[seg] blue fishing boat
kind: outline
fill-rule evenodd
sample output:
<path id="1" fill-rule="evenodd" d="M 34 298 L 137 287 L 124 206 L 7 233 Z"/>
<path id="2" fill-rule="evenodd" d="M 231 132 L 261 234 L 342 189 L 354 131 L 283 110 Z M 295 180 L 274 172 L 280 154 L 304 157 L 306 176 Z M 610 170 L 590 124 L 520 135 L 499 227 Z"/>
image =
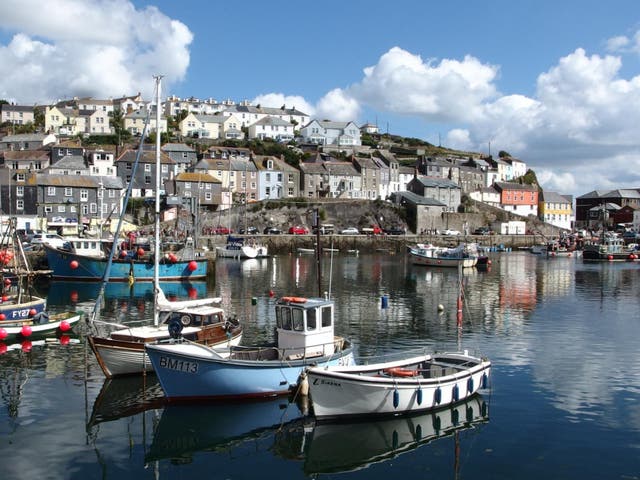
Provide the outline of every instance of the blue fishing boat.
<path id="1" fill-rule="evenodd" d="M 334 335 L 334 301 L 322 298 L 282 297 L 275 304 L 277 340 L 275 344 L 251 346 L 234 346 L 223 352 L 208 347 L 187 342 L 168 344 L 146 344 L 145 348 L 163 389 L 169 401 L 215 399 L 245 399 L 269 397 L 288 394 L 298 383 L 301 373 L 310 365 L 354 365 L 353 349 L 349 341 Z"/>
<path id="2" fill-rule="evenodd" d="M 104 276 L 110 258 L 77 254 L 71 251 L 65 250 L 44 245 L 48 264 L 54 279 L 93 281 L 100 282 Z M 152 282 L 154 278 L 154 262 L 153 257 L 146 254 L 139 256 L 135 251 L 134 254 L 113 259 L 109 276 L 110 281 L 115 282 L 131 281 L 140 282 Z M 206 279 L 208 262 L 207 258 L 203 256 L 191 256 L 187 258 L 183 258 L 171 253 L 161 259 L 159 266 L 159 276 L 161 280 Z"/>

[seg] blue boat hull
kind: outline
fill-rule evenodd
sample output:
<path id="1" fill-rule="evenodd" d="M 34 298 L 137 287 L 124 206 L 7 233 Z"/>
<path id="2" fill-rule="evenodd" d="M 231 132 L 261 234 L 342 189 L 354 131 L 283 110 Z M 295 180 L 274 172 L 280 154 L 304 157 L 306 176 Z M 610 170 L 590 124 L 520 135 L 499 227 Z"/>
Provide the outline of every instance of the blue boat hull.
<path id="1" fill-rule="evenodd" d="M 94 281 L 101 281 L 107 267 L 108 259 L 95 258 L 61 251 L 50 247 L 45 247 L 49 268 L 52 272 L 52 277 L 56 279 Z M 129 281 L 131 275 L 136 282 L 152 282 L 154 275 L 154 264 L 152 260 L 120 259 L 114 259 L 111 266 L 109 281 Z M 171 262 L 167 261 L 159 263 L 159 279 L 164 280 L 176 280 L 206 278 L 208 261 L 204 257 L 193 260 Z M 196 268 L 192 270 L 191 265 L 193 261 Z"/>
<path id="2" fill-rule="evenodd" d="M 37 297 L 33 297 L 31 300 L 18 303 L 4 302 L 0 304 L 0 315 L 0 321 L 4 320 L 7 321 L 13 321 L 28 320 L 36 314 L 44 311 L 46 304 L 46 299 Z"/>
<path id="3" fill-rule="evenodd" d="M 296 385 L 303 370 L 309 365 L 353 365 L 354 361 L 352 349 L 348 348 L 332 356 L 311 358 L 304 360 L 277 360 L 269 361 L 235 360 L 222 358 L 202 357 L 182 353 L 175 349 L 176 345 L 147 345 L 146 350 L 168 400 L 192 401 L 216 399 L 241 399 L 262 398 L 288 394 L 291 388 Z"/>

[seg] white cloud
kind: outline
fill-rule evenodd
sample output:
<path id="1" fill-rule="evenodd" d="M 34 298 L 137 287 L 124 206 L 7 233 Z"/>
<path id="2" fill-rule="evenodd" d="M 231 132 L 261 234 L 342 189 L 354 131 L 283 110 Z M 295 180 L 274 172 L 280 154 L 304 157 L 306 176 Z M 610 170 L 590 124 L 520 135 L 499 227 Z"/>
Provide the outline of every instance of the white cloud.
<path id="1" fill-rule="evenodd" d="M 252 105 L 260 105 L 267 107 L 279 108 L 283 106 L 287 108 L 294 108 L 302 112 L 311 116 L 315 115 L 315 107 L 306 101 L 303 97 L 294 95 L 287 95 L 280 93 L 269 93 L 267 94 L 259 95 L 252 100 Z"/>
<path id="2" fill-rule="evenodd" d="M 618 36 L 610 38 L 606 42 L 606 49 L 611 52 L 618 52 L 623 50 L 629 45 L 630 41 L 628 37 L 624 36 Z"/>
<path id="3" fill-rule="evenodd" d="M 190 59 L 188 48 L 194 36 L 185 25 L 167 17 L 154 7 L 138 10 L 127 0 L 51 0 L 44 2 L 33 0 L 3 0 L 0 4 L 0 27 L 15 34 L 8 44 L 0 46 L 0 62 L 3 66 L 3 74 L 0 78 L 0 98 L 18 101 L 23 104 L 44 103 L 71 96 L 92 96 L 100 98 L 134 94 L 138 92 L 149 98 L 153 95 L 153 75 L 164 74 L 165 87 L 184 78 Z"/>
<path id="4" fill-rule="evenodd" d="M 337 121 L 354 121 L 358 118 L 360 110 L 359 102 L 342 89 L 334 89 L 326 94 L 318 103 L 316 117 L 319 119 L 327 119 Z"/>

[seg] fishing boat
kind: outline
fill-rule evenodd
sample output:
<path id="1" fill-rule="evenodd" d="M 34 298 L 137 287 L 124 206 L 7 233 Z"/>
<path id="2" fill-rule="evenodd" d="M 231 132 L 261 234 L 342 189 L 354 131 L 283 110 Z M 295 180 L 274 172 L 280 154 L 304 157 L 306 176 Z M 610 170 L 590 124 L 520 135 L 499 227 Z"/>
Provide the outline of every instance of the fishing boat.
<path id="1" fill-rule="evenodd" d="M 155 243 L 152 256 L 153 264 L 154 301 L 153 310 L 153 325 L 129 326 L 97 321 L 97 313 L 107 284 L 110 280 L 109 274 L 114 259 L 108 258 L 102 279 L 102 287 L 91 320 L 95 333 L 88 335 L 89 343 L 104 374 L 109 378 L 122 375 L 137 374 L 153 370 L 145 351 L 145 344 L 167 340 L 180 334 L 183 339 L 214 347 L 229 347 L 240 342 L 243 328 L 236 319 L 225 317 L 224 311 L 214 304 L 220 303 L 221 299 L 217 297 L 176 301 L 168 301 L 160 285 L 160 167 L 160 135 L 156 136 L 156 166 L 155 233 L 154 237 Z M 160 78 L 156 77 L 157 105 L 160 106 Z M 160 108 L 156 108 L 157 121 L 156 125 L 160 125 Z M 117 329 L 106 333 L 100 330 L 113 327 Z M 117 228 L 115 238 L 119 237 Z"/>
<path id="2" fill-rule="evenodd" d="M 417 244 L 416 246 L 409 248 L 409 253 L 413 264 L 420 265 L 440 267 L 453 267 L 457 268 L 460 264 L 464 268 L 474 267 L 478 261 L 478 255 L 471 247 L 465 244 L 461 244 L 454 248 L 439 247 L 428 244 Z"/>
<path id="3" fill-rule="evenodd" d="M 401 455 L 436 441 L 453 437 L 467 430 L 478 428 L 489 421 L 489 408 L 484 398 L 478 394 L 460 403 L 431 411 L 400 416 L 347 420 L 343 419 L 339 422 L 321 421 L 308 417 L 285 424 L 276 434 L 273 451 L 280 456 L 301 461 L 305 475 L 314 477 L 320 474 L 333 474 L 361 470 L 376 464 L 392 461 Z M 455 449 L 455 453 L 459 454 L 459 449 Z"/>
<path id="4" fill-rule="evenodd" d="M 10 218 L 6 230 L 2 232 L 3 247 L 0 251 L 0 341 L 11 341 L 54 333 L 67 332 L 82 318 L 83 313 L 73 311 L 54 314 L 49 314 L 46 309 L 46 299 L 34 294 L 29 284 L 34 274 L 22 247 L 22 243 L 15 233 L 16 218 Z"/>
<path id="5" fill-rule="evenodd" d="M 282 297 L 275 304 L 276 332 L 277 342 L 272 344 L 249 346 L 233 346 L 225 357 L 215 350 L 204 346 L 190 343 L 170 344 L 146 344 L 146 350 L 164 391 L 169 401 L 215 399 L 253 399 L 287 394 L 296 386 L 301 373 L 310 365 L 354 365 L 353 349 L 349 341 L 334 335 L 334 302 L 324 298 Z"/>
<path id="6" fill-rule="evenodd" d="M 268 249 L 266 245 L 252 243 L 248 244 L 245 243 L 245 238 L 229 235 L 225 245 L 216 248 L 216 256 L 225 258 L 246 259 L 260 258 L 268 256 Z"/>
<path id="7" fill-rule="evenodd" d="M 582 257 L 584 261 L 605 261 L 609 262 L 614 261 L 637 261 L 640 257 L 637 251 L 629 249 L 625 243 L 623 238 L 609 234 L 603 234 L 599 242 L 591 243 L 584 243 Z"/>
<path id="8" fill-rule="evenodd" d="M 51 277 L 55 279 L 89 281 L 101 281 L 105 274 L 108 264 L 111 258 L 109 277 L 112 282 L 153 282 L 155 253 L 150 254 L 142 248 L 134 250 L 120 250 L 114 254 L 115 258 L 110 255 L 98 256 L 93 254 L 77 253 L 73 249 L 57 248 L 44 244 L 48 265 L 51 270 Z M 186 245 L 181 251 L 168 253 L 163 256 L 159 264 L 159 277 L 163 280 L 193 280 L 206 278 L 208 266 L 208 261 L 204 254 L 199 255 L 191 245 Z"/>
<path id="9" fill-rule="evenodd" d="M 434 409 L 454 404 L 470 397 L 480 390 L 488 386 L 491 364 L 489 360 L 471 355 L 465 352 L 425 354 L 399 360 L 360 366 L 316 366 L 307 368 L 306 373 L 314 415 L 318 418 L 352 417 L 391 414 L 404 414 Z"/>

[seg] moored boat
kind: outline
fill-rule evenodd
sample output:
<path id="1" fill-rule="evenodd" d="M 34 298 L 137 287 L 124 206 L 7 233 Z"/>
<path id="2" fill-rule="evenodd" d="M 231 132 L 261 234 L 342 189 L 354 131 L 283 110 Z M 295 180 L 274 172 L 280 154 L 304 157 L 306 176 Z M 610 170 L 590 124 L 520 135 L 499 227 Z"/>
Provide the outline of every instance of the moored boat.
<path id="1" fill-rule="evenodd" d="M 488 386 L 491 364 L 488 360 L 470 355 L 466 351 L 458 353 L 439 353 L 422 355 L 395 361 L 359 366 L 317 366 L 308 368 L 306 372 L 314 415 L 319 418 L 331 418 L 345 416 L 360 416 L 409 413 L 434 409 L 454 404 L 469 397 Z"/>
<path id="2" fill-rule="evenodd" d="M 452 267 L 456 268 L 459 266 L 466 268 L 474 267 L 478 261 L 478 257 L 477 252 L 471 251 L 470 247 L 464 244 L 461 244 L 454 248 L 439 247 L 431 245 L 419 244 L 409 249 L 409 253 L 413 264 L 420 265 L 442 267 Z"/>
<path id="3" fill-rule="evenodd" d="M 48 314 L 45 310 L 31 317 L 20 320 L 8 320 L 0 321 L 0 341 L 18 339 L 22 339 L 56 333 L 65 333 L 70 331 L 76 323 L 80 321 L 84 314 L 82 311 L 72 311 L 53 314 Z"/>
<path id="4" fill-rule="evenodd" d="M 266 245 L 260 245 L 253 243 L 246 244 L 244 237 L 239 237 L 228 235 L 226 245 L 216 248 L 216 256 L 225 258 L 248 259 L 268 257 L 268 249 Z"/>
<path id="5" fill-rule="evenodd" d="M 584 261 L 637 261 L 640 257 L 640 253 L 635 250 L 630 250 L 625 244 L 624 239 L 611 235 L 604 235 L 598 243 L 586 243 L 583 248 L 583 252 L 582 257 Z"/>
<path id="6" fill-rule="evenodd" d="M 147 344 L 146 349 L 166 396 L 169 400 L 238 399 L 260 398 L 287 394 L 296 385 L 303 370 L 312 364 L 325 365 L 352 365 L 354 361 L 352 346 L 348 340 L 334 335 L 334 304 L 331 300 L 320 298 L 281 297 L 275 305 L 277 344 L 232 347 L 226 357 L 210 348 L 190 343 L 160 344 Z"/>
<path id="7" fill-rule="evenodd" d="M 171 302 L 164 300 L 156 301 L 155 308 L 159 309 L 159 324 L 131 327 L 124 326 L 105 335 L 92 335 L 88 337 L 90 345 L 102 370 L 107 378 L 153 371 L 152 365 L 145 353 L 145 344 L 168 340 L 178 331 L 184 339 L 213 347 L 228 347 L 239 344 L 242 336 L 242 327 L 237 320 L 226 318 L 223 309 L 212 304 L 217 303 L 222 299 L 210 297 L 198 300 L 190 300 Z"/>

